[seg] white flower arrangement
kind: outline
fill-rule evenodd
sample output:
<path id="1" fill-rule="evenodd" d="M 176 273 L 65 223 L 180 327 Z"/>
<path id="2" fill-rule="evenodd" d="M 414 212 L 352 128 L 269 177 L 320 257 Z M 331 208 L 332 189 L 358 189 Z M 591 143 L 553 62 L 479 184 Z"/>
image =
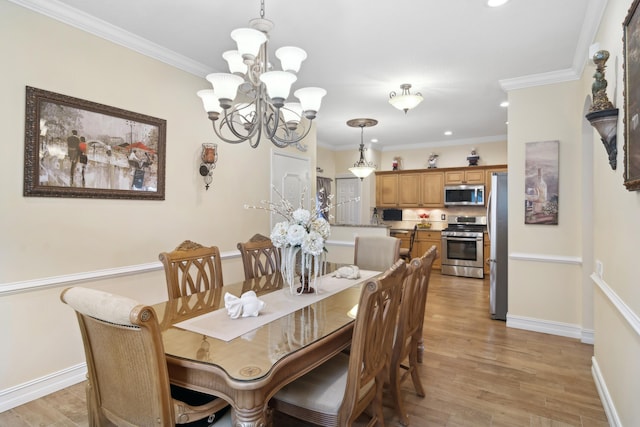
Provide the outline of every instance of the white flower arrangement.
<path id="1" fill-rule="evenodd" d="M 313 212 L 303 208 L 306 189 L 302 193 L 299 207 L 294 209 L 291 203 L 287 200 L 274 188 L 274 190 L 280 197 L 280 203 L 262 200 L 260 206 L 253 206 L 245 205 L 245 208 L 261 209 L 273 212 L 282 216 L 286 220 L 276 223 L 271 232 L 270 237 L 275 247 L 281 248 L 281 272 L 285 280 L 293 290 L 293 280 L 295 273 L 296 254 L 301 251 L 301 273 L 310 284 L 312 274 L 314 283 L 321 272 L 326 250 L 325 243 L 330 235 L 331 228 L 329 223 L 325 218 L 323 213 L 331 218 L 329 213 L 333 206 L 331 202 L 333 195 L 328 195 L 329 204 L 322 208 L 317 201 Z M 302 293 L 300 288 L 297 293 Z M 350 200 L 342 203 L 354 201 Z"/>

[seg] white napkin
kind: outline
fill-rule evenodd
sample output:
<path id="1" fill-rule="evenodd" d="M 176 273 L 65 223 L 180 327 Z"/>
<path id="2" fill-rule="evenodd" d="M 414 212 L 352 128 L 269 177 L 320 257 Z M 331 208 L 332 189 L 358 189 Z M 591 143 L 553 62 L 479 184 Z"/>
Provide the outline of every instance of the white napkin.
<path id="1" fill-rule="evenodd" d="M 241 317 L 256 317 L 265 306 L 265 302 L 259 299 L 254 291 L 247 291 L 239 298 L 232 294 L 226 292 L 224 297 L 225 307 L 230 318 L 235 319 Z"/>
<path id="2" fill-rule="evenodd" d="M 334 272 L 334 277 L 340 278 L 355 279 L 360 278 L 360 272 L 359 267 L 354 265 L 349 266 L 345 266 L 341 267 Z"/>

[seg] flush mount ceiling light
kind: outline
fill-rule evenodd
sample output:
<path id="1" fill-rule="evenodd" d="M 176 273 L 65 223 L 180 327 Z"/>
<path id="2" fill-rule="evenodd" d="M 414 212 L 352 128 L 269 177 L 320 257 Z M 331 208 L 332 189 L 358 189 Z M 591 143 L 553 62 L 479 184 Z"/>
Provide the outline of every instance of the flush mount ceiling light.
<path id="1" fill-rule="evenodd" d="M 282 47 L 276 50 L 275 55 L 281 62 L 282 71 L 272 71 L 268 56 L 269 31 L 273 29 L 273 22 L 264 18 L 264 0 L 261 0 L 260 17 L 249 21 L 250 28 L 240 28 L 231 32 L 231 37 L 237 44 L 237 50 L 225 51 L 222 56 L 228 62 L 230 73 L 213 73 L 205 76 L 214 88 L 197 92 L 202 101 L 217 137 L 228 143 L 241 143 L 247 141 L 252 148 L 257 147 L 263 135 L 278 147 L 283 148 L 293 144 L 303 152 L 307 148 L 300 143 L 310 131 L 311 124 L 302 125 L 303 116 L 310 122 L 315 118 L 326 90 L 315 87 L 298 88 L 294 93 L 300 102 L 286 102 L 302 62 L 307 56 L 304 50 L 291 46 Z M 233 102 L 239 92 L 242 102 Z"/>
<path id="2" fill-rule="evenodd" d="M 396 92 L 392 91 L 389 96 L 390 96 L 389 103 L 399 110 L 403 110 L 406 114 L 410 109 L 414 108 L 423 101 L 423 97 L 420 93 L 410 94 L 409 89 L 411 88 L 411 84 L 402 84 L 400 87 L 402 91 L 400 95 L 396 94 Z"/>
<path id="3" fill-rule="evenodd" d="M 359 160 L 355 163 L 353 167 L 349 168 L 349 171 L 362 180 L 376 170 L 376 166 L 372 163 L 365 160 L 364 155 L 364 145 L 363 132 L 365 127 L 370 127 L 374 126 L 378 123 L 376 119 L 362 118 L 347 120 L 347 125 L 351 127 L 361 127 L 361 141 L 359 147 Z"/>
<path id="4" fill-rule="evenodd" d="M 488 0 L 486 4 L 490 7 L 498 7 L 503 5 L 507 3 L 510 0 Z"/>

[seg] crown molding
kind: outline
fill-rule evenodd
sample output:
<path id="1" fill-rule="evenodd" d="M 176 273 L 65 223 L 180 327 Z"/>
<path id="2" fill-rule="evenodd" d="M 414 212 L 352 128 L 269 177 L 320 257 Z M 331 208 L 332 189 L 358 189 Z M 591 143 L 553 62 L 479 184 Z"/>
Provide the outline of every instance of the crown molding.
<path id="1" fill-rule="evenodd" d="M 8 0 L 13 3 L 48 17 L 109 41 L 197 76 L 204 77 L 210 72 L 210 67 L 161 46 L 102 20 L 71 7 L 57 0 Z"/>

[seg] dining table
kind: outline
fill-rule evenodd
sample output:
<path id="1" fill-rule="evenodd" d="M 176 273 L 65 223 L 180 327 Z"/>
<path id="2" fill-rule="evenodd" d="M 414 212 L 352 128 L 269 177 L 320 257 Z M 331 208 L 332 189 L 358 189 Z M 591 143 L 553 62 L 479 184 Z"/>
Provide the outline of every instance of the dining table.
<path id="1" fill-rule="evenodd" d="M 295 287 L 285 284 L 282 276 L 279 272 L 227 285 L 219 288 L 172 299 L 153 305 L 160 323 L 170 382 L 178 386 L 221 397 L 231 405 L 234 426 L 257 427 L 267 425 L 269 399 L 282 387 L 320 365 L 349 346 L 352 337 L 355 315 L 362 285 L 377 276 L 381 272 L 360 270 L 359 278 L 336 277 L 337 264 L 328 264 L 325 274 L 317 278 L 313 284 L 317 292 L 298 295 Z M 238 298 L 252 290 L 265 305 L 258 316 L 231 318 L 225 307 L 225 299 Z"/>

